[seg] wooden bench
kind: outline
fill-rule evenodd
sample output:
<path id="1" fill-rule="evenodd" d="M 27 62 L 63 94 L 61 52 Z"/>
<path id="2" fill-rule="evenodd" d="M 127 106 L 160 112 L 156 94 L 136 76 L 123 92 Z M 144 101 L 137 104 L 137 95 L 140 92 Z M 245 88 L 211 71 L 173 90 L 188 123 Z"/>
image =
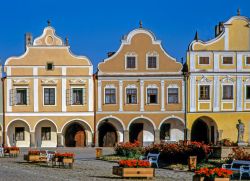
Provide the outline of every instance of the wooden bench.
<path id="1" fill-rule="evenodd" d="M 223 164 L 222 167 L 223 168 L 231 170 L 235 172 L 239 172 L 240 174 L 240 181 L 242 176 L 242 175 L 247 173 L 249 177 L 250 173 L 250 161 L 242 160 L 233 160 L 231 164 Z"/>
<path id="2" fill-rule="evenodd" d="M 145 157 L 141 157 L 141 159 L 146 160 L 148 160 L 152 166 L 152 164 L 154 164 L 158 167 L 156 168 L 159 168 L 158 163 L 158 161 L 160 153 L 156 154 L 157 153 L 147 153 L 149 154 Z"/>

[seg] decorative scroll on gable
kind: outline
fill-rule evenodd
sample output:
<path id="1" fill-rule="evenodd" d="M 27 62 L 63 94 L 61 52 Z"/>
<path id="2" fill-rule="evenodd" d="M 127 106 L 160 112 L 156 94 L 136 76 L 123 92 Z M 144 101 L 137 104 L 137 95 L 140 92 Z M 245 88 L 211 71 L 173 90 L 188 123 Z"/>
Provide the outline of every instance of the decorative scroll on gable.
<path id="1" fill-rule="evenodd" d="M 227 76 L 220 81 L 223 83 L 228 83 L 233 84 L 234 82 L 234 81 L 231 77 Z"/>
<path id="2" fill-rule="evenodd" d="M 34 45 L 41 46 L 62 46 L 63 44 L 63 43 L 62 39 L 55 34 L 55 29 L 54 29 L 50 26 L 49 26 L 45 28 L 42 35 L 34 40 Z"/>

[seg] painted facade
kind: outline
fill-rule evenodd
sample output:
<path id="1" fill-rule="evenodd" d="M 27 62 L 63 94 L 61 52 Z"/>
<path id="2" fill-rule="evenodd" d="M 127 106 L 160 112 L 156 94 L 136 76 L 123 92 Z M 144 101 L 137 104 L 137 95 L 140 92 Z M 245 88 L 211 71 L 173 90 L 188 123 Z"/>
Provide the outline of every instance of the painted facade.
<path id="1" fill-rule="evenodd" d="M 1 80 L 0 82 L 0 145 L 4 144 L 3 143 L 3 85 Z M 0 65 L 0 79 L 2 79 L 2 65 Z"/>
<path id="2" fill-rule="evenodd" d="M 250 25 L 249 18 L 238 15 L 231 18 L 227 21 L 218 25 L 215 38 L 209 41 L 204 42 L 198 39 L 197 33 L 195 39 L 190 45 L 187 54 L 187 63 L 189 68 L 188 91 L 188 102 L 187 107 L 188 111 L 187 118 L 187 126 L 190 139 L 195 140 L 215 143 L 221 139 L 228 138 L 233 141 L 237 141 L 237 134 L 238 132 L 236 127 L 239 119 L 245 124 L 244 141 L 249 143 L 250 120 L 250 116 L 249 112 L 250 108 L 250 38 Z"/>
<path id="3" fill-rule="evenodd" d="M 44 29 L 42 35 L 33 41 L 31 34 L 26 34 L 26 50 L 24 54 L 18 57 L 11 57 L 7 59 L 4 70 L 7 76 L 5 80 L 5 119 L 6 145 L 15 145 L 21 147 L 31 147 L 35 146 L 40 147 L 75 146 L 86 146 L 92 144 L 93 136 L 94 119 L 93 90 L 93 68 L 92 64 L 88 58 L 84 56 L 76 56 L 71 53 L 67 38 L 64 43 L 62 39 L 55 34 L 55 29 L 49 25 Z"/>
<path id="4" fill-rule="evenodd" d="M 161 45 L 161 41 L 157 40 L 155 36 L 152 32 L 141 27 L 132 31 L 127 35 L 122 38 L 120 48 L 115 52 L 111 52 L 103 62 L 99 63 L 98 68 L 95 92 L 96 98 L 96 145 L 103 146 L 113 146 L 118 143 L 137 140 L 146 145 L 154 142 L 167 141 L 176 141 L 184 139 L 185 116 L 184 115 L 185 104 L 184 99 L 184 83 L 182 73 L 182 65 L 178 62 L 165 51 Z"/>

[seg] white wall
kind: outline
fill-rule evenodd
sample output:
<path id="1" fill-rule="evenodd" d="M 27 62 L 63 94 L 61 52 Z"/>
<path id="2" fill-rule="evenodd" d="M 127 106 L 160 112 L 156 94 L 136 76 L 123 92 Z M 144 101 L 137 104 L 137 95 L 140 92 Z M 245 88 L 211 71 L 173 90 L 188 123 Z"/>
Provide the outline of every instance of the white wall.
<path id="1" fill-rule="evenodd" d="M 35 144 L 38 146 L 36 147 L 57 147 L 57 133 L 55 125 L 50 121 L 46 120 L 42 120 L 44 121 L 39 122 L 36 127 L 35 130 L 35 142 L 36 140 Z M 43 127 L 51 127 L 51 140 L 42 140 L 41 137 L 41 128 Z"/>

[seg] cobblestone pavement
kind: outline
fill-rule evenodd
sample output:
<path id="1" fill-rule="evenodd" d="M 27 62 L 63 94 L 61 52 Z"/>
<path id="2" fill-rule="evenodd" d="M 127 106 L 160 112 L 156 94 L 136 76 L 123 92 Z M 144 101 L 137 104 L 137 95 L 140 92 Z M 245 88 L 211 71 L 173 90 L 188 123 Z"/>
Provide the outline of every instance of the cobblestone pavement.
<path id="1" fill-rule="evenodd" d="M 70 151 L 76 153 L 76 158 L 73 169 L 56 168 L 52 168 L 46 165 L 31 164 L 23 161 L 23 154 L 28 152 L 26 150 L 22 150 L 22 154 L 17 158 L 0 158 L 0 181 L 45 181 L 80 181 L 78 180 L 87 181 L 96 181 L 119 180 L 125 180 L 113 175 L 112 174 L 112 166 L 117 164 L 109 162 L 97 160 L 95 158 L 95 148 L 82 148 L 84 149 L 76 148 L 57 148 L 58 151 L 66 152 Z M 188 172 L 173 171 L 164 169 L 156 169 L 156 177 L 152 180 L 161 181 L 187 181 L 192 180 L 192 173 Z M 103 154 L 112 154 L 112 149 L 110 148 L 103 148 Z M 138 180 L 143 180 L 142 178 Z"/>

